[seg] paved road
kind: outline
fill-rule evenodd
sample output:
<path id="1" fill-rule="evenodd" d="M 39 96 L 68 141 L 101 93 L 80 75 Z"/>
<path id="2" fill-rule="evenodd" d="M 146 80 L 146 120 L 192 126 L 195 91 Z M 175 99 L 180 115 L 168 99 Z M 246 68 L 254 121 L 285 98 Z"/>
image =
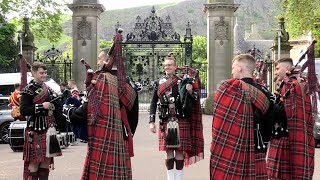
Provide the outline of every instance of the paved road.
<path id="1" fill-rule="evenodd" d="M 149 121 L 147 113 L 140 113 L 140 120 L 134 140 L 135 156 L 132 160 L 133 172 L 133 180 L 166 180 L 164 161 L 165 153 L 158 151 L 157 135 L 149 132 L 148 120 Z M 63 149 L 63 156 L 55 159 L 55 170 L 50 173 L 50 180 L 79 180 L 81 176 L 86 150 L 86 144 L 80 143 L 79 144 Z M 0 180 L 20 180 L 22 176 L 22 169 L 23 164 L 21 152 L 13 152 L 7 144 L 0 144 Z M 211 138 L 211 116 L 203 115 L 205 146 L 205 159 L 196 164 L 185 169 L 185 180 L 209 180 L 209 149 Z M 316 164 L 314 180 L 320 180 L 320 175 L 319 171 L 320 167 L 320 148 L 317 148 L 315 160 Z"/>

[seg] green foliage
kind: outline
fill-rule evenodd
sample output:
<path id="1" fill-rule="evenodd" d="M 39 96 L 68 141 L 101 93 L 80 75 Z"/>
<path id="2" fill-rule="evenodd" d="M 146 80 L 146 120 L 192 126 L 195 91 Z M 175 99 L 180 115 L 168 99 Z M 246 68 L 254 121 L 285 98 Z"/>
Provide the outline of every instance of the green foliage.
<path id="1" fill-rule="evenodd" d="M 209 94 L 207 98 L 204 103 L 204 108 L 203 113 L 208 115 L 212 115 L 213 113 L 214 94 Z"/>
<path id="2" fill-rule="evenodd" d="M 36 39 L 35 42 L 36 45 L 34 45 L 38 48 L 37 51 L 40 52 L 45 51 L 49 49 L 53 46 L 60 50 L 65 51 L 67 47 L 72 45 L 72 39 L 71 37 L 64 34 L 61 34 L 61 38 L 57 42 L 53 43 L 50 43 L 50 41 L 46 39 Z"/>
<path id="3" fill-rule="evenodd" d="M 3 0 L 0 6 L 0 15 L 6 16 L 11 13 L 18 14 L 18 17 L 22 17 L 26 16 L 30 18 L 30 26 L 35 37 L 48 39 L 51 42 L 57 42 L 61 36 L 62 30 L 61 23 L 60 25 L 61 20 L 61 16 L 64 4 L 64 1 L 54 0 L 36 0 L 38 1 L 30 0 Z M 20 19 L 20 24 L 22 24 L 22 19 Z"/>
<path id="4" fill-rule="evenodd" d="M 297 37 L 301 35 L 304 35 L 311 31 L 314 34 L 315 38 L 319 39 L 320 35 L 320 6 L 319 1 L 309 0 L 284 0 L 283 5 L 284 11 L 283 16 L 287 18 L 286 19 L 287 29 L 290 34 L 291 37 Z M 316 45 L 316 49 L 319 49 L 320 46 L 318 42 Z M 318 51 L 316 51 L 316 56 L 319 56 Z"/>
<path id="5" fill-rule="evenodd" d="M 193 14 L 195 10 L 194 9 L 193 7 L 189 7 L 188 6 L 187 11 L 189 14 Z"/>
<path id="6" fill-rule="evenodd" d="M 285 0 L 283 6 L 284 4 L 284 11 L 285 9 L 284 16 L 286 17 L 287 23 L 287 28 L 290 33 L 291 36 L 296 37 L 302 34 L 306 34 L 310 30 L 314 29 L 314 24 L 316 19 L 315 16 L 315 10 L 320 7 L 316 5 L 313 0 L 299 0 L 301 1 L 293 0 Z"/>
<path id="7" fill-rule="evenodd" d="M 165 9 L 176 5 L 179 3 L 175 2 L 172 2 L 174 3 L 169 3 L 161 5 L 160 6 L 159 10 Z"/>
<path id="8" fill-rule="evenodd" d="M 18 47 L 15 41 L 14 42 L 15 32 L 15 25 L 7 22 L 4 18 L 4 17 L 0 15 L 0 60 L 0 65 L 3 66 L 7 67 L 11 65 L 12 62 L 16 57 L 18 53 Z"/>
<path id="9" fill-rule="evenodd" d="M 193 60 L 193 67 L 199 70 L 199 73 L 201 81 L 202 88 L 206 88 L 205 87 L 207 83 L 207 42 L 207 38 L 202 36 L 195 36 L 193 40 L 193 50 L 192 54 Z"/>
<path id="10" fill-rule="evenodd" d="M 102 39 L 101 38 L 99 42 L 100 46 L 100 49 L 110 48 L 112 46 L 113 42 L 114 41 L 109 41 Z"/>

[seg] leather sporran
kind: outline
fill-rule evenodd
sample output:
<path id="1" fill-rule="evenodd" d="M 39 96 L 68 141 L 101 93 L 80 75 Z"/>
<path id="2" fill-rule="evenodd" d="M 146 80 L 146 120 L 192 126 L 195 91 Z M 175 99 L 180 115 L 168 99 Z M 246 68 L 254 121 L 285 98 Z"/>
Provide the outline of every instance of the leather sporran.
<path id="1" fill-rule="evenodd" d="M 61 150 L 59 142 L 57 138 L 57 135 L 55 127 L 52 127 L 48 128 L 46 136 L 46 157 L 54 157 L 58 156 L 61 152 Z"/>
<path id="2" fill-rule="evenodd" d="M 179 148 L 180 146 L 180 141 L 179 128 L 178 119 L 174 117 L 170 117 L 172 118 L 169 118 L 167 123 L 166 130 L 166 147 L 169 148 Z"/>

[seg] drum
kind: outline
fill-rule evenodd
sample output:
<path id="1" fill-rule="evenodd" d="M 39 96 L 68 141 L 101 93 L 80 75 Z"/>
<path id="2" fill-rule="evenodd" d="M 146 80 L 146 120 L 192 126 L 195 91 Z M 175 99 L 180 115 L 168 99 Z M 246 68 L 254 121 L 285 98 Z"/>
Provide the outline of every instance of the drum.
<path id="1" fill-rule="evenodd" d="M 69 133 L 63 132 L 62 132 L 59 134 L 63 137 L 65 137 L 65 144 L 64 144 L 66 147 L 70 145 L 75 145 L 75 140 L 76 142 L 75 137 L 75 136 L 73 132 L 67 132 Z"/>
<path id="2" fill-rule="evenodd" d="M 17 151 L 21 151 L 23 150 L 24 138 L 25 134 L 25 130 L 27 126 L 27 121 L 18 121 L 20 120 L 12 122 L 11 123 L 9 127 L 9 135 L 8 133 L 9 144 L 12 150 L 16 152 Z"/>
<path id="3" fill-rule="evenodd" d="M 74 133 L 72 132 L 68 132 L 68 140 L 70 144 L 71 145 L 75 145 L 76 140 L 75 137 Z"/>
<path id="4" fill-rule="evenodd" d="M 59 133 L 58 135 L 57 133 L 57 138 L 59 142 L 61 149 L 63 149 L 67 147 L 68 146 L 67 143 L 67 138 L 65 133 Z"/>

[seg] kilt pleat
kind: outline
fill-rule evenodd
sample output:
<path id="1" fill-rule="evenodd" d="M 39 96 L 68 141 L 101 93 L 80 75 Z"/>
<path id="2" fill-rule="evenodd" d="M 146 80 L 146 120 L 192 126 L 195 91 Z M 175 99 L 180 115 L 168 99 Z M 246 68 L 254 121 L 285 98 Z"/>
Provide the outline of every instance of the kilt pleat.
<path id="1" fill-rule="evenodd" d="M 275 177 L 283 179 L 290 179 L 290 159 L 289 152 L 290 154 L 289 143 L 289 139 L 288 137 L 284 137 L 280 139 L 272 139 L 270 143 L 267 162 L 267 173 L 269 177 Z"/>
<path id="2" fill-rule="evenodd" d="M 264 153 L 255 153 L 255 163 L 256 171 L 256 175 L 255 179 L 258 180 L 267 180 L 268 178 L 266 170 L 266 154 Z"/>
<path id="3" fill-rule="evenodd" d="M 190 124 L 188 120 L 186 119 L 179 119 L 178 122 L 179 126 L 180 142 L 180 147 L 178 148 L 169 148 L 181 151 L 187 151 L 185 152 L 191 151 L 191 137 Z M 159 151 L 165 151 L 169 149 L 167 148 L 166 147 L 166 141 L 165 143 L 166 135 L 166 127 L 167 121 L 165 120 L 163 120 L 163 130 L 159 130 L 158 132 L 159 144 Z"/>
<path id="4" fill-rule="evenodd" d="M 37 163 L 42 162 L 46 160 L 46 133 L 47 131 L 40 133 L 33 132 L 33 138 L 32 143 L 29 143 L 29 139 L 30 139 L 29 135 L 28 135 L 30 131 L 31 130 L 27 129 L 25 131 L 25 137 L 23 155 L 23 160 L 27 162 L 33 162 Z"/>

